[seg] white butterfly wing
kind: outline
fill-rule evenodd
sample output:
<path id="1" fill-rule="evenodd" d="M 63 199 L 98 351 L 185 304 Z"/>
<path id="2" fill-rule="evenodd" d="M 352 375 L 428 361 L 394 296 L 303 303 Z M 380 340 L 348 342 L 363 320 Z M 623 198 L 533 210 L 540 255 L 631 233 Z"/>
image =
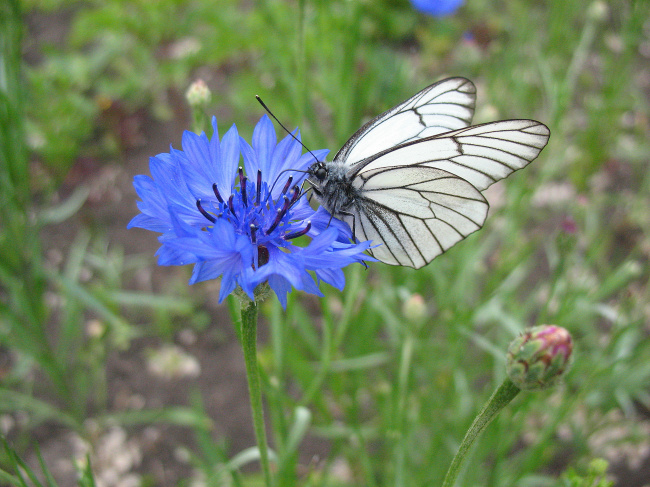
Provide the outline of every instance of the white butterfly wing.
<path id="1" fill-rule="evenodd" d="M 489 207 L 480 192 L 495 182 L 530 163 L 546 145 L 550 132 L 544 124 L 530 120 L 513 120 L 470 126 L 475 104 L 476 90 L 471 82 L 463 78 L 451 78 L 429 86 L 408 100 L 370 121 L 357 131 L 333 159 L 347 169 L 346 179 L 355 187 L 357 195 L 352 205 L 336 215 L 354 228 L 356 239 L 373 241 L 372 255 L 384 263 L 420 268 L 462 239 L 482 227 Z"/>
<path id="2" fill-rule="evenodd" d="M 476 95 L 476 89 L 472 82 L 464 78 L 450 78 L 431 85 L 404 102 L 368 122 L 355 133 L 334 157 L 334 161 L 344 161 L 351 166 L 360 161 L 392 147 L 430 137 L 469 126 L 473 117 Z"/>
<path id="3" fill-rule="evenodd" d="M 473 126 L 427 138 L 388 149 L 368 158 L 350 172 L 350 177 L 359 177 L 366 173 L 385 167 L 408 166 L 420 166 L 436 168 L 460 177 L 481 191 L 495 182 L 524 167 L 534 160 L 547 143 L 550 133 L 549 129 L 539 122 L 528 120 L 508 120 Z"/>
<path id="4" fill-rule="evenodd" d="M 386 167 L 363 172 L 352 182 L 361 195 L 349 210 L 350 215 L 343 215 L 342 219 L 355 229 L 355 235 L 360 241 L 371 240 L 378 247 L 371 248 L 370 253 L 379 260 L 388 264 L 421 268 L 456 243 L 481 227 L 487 215 L 488 205 L 482 194 L 468 182 L 443 170 L 422 166 L 404 166 L 400 167 Z"/>

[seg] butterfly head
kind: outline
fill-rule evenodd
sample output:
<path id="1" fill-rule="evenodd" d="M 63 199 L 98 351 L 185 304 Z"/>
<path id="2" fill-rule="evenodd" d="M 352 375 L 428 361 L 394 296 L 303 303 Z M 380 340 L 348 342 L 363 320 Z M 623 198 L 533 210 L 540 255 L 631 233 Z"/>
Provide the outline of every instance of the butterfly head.
<path id="1" fill-rule="evenodd" d="M 324 181 L 328 176 L 329 172 L 324 161 L 318 161 L 311 166 L 308 171 L 310 176 L 314 178 L 320 182 Z"/>

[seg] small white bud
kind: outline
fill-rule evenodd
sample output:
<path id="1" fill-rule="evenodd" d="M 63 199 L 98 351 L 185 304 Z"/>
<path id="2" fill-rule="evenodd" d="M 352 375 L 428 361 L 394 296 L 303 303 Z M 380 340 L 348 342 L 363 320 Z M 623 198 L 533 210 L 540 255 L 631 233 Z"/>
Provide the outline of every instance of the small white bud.
<path id="1" fill-rule="evenodd" d="M 211 98 L 211 92 L 206 84 L 202 79 L 198 79 L 190 85 L 186 93 L 186 98 L 189 104 L 193 107 L 205 105 L 210 102 Z"/>
<path id="2" fill-rule="evenodd" d="M 403 315 L 410 321 L 414 323 L 418 323 L 426 317 L 427 313 L 427 307 L 423 297 L 418 293 L 412 295 L 403 303 L 402 310 Z"/>
<path id="3" fill-rule="evenodd" d="M 600 22 L 606 20 L 609 10 L 607 4 L 601 0 L 597 0 L 592 3 L 589 7 L 587 11 L 587 17 L 593 20 Z"/>

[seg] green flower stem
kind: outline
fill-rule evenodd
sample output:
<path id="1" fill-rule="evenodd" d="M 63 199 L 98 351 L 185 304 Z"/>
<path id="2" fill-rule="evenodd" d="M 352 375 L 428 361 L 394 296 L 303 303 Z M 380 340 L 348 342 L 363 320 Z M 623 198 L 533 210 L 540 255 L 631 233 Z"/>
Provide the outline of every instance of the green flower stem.
<path id="1" fill-rule="evenodd" d="M 407 408 L 406 404 L 408 393 L 408 386 L 414 347 L 414 336 L 408 331 L 402 345 L 397 390 L 398 395 L 395 416 L 396 431 L 406 432 L 406 426 Z M 395 480 L 394 485 L 397 487 L 405 484 L 405 456 L 408 449 L 406 443 L 406 434 L 402 433 L 399 437 L 396 443 L 395 454 Z"/>
<path id="2" fill-rule="evenodd" d="M 505 406 L 511 402 L 521 390 L 507 377 L 499 388 L 495 391 L 476 417 L 466 434 L 448 470 L 443 483 L 443 487 L 453 487 L 458 476 L 462 464 L 469 450 L 478 437 L 491 421 Z"/>
<path id="3" fill-rule="evenodd" d="M 263 472 L 266 487 L 271 487 L 272 483 L 265 427 L 264 416 L 256 347 L 257 305 L 253 300 L 246 303 L 242 303 L 241 312 L 241 338 L 244 355 L 254 427 L 255 434 L 260 455 L 260 460 Z"/>

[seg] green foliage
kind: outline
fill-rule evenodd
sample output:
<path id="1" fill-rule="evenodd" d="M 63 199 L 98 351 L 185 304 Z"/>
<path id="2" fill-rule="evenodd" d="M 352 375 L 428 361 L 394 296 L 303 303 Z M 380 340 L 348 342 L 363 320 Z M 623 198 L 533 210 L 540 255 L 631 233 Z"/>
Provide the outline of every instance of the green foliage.
<path id="1" fill-rule="evenodd" d="M 31 146 L 41 154 L 45 160 L 50 162 L 53 172 L 59 179 L 64 177 L 78 153 L 80 142 L 89 140 L 93 133 L 95 120 L 99 113 L 99 105 L 88 95 L 94 83 L 93 68 L 84 55 L 74 54 L 65 56 L 60 54 L 51 57 L 36 70 L 27 71 L 30 84 L 30 118 L 28 128 Z"/>
<path id="2" fill-rule="evenodd" d="M 570 487 L 613 487 L 614 483 L 615 482 L 607 480 L 606 473 L 608 466 L 608 462 L 602 459 L 594 459 L 589 464 L 584 474 L 578 473 L 575 469 L 571 468 L 563 475 L 563 486 Z"/>
<path id="3" fill-rule="evenodd" d="M 363 122 L 447 74 L 468 76 L 479 87 L 476 123 L 511 117 L 539 119 L 551 127 L 551 141 L 537 162 L 487 193 L 492 206 L 485 228 L 419 271 L 380 265 L 349 269 L 344 293 L 329 289 L 321 301 L 298 294 L 291 296 L 286 314 L 274 300 L 260 306 L 269 339 L 258 348 L 278 486 L 419 486 L 440 484 L 462 437 L 478 409 L 504 377 L 505 348 L 513 337 L 528 326 L 550 322 L 567 328 L 575 339 L 575 362 L 564 383 L 552 391 L 520 394 L 484 433 L 469 457 L 458 485 L 607 487 L 604 464 L 557 472 L 640 441 L 638 408 L 650 406 L 650 344 L 647 327 L 650 178 L 647 167 L 650 112 L 643 56 L 647 56 L 647 2 L 606 3 L 509 1 L 467 2 L 455 16 L 437 20 L 415 13 L 406 1 L 264 1 L 34 1 L 24 2 L 28 15 L 67 11 L 71 20 L 62 44 L 38 45 L 38 58 L 20 74 L 20 46 L 24 38 L 16 1 L 2 3 L 0 105 L 0 341 L 17 359 L 0 388 L 2 413 L 25 412 L 28 422 L 17 432 L 23 446 L 34 427 L 45 422 L 88 436 L 89 418 L 103 426 L 170 423 L 194 430 L 197 448 L 189 453 L 190 463 L 210 485 L 262 485 L 259 475 L 242 474 L 241 467 L 258 461 L 256 450 L 231 451 L 228 438 L 216 437 L 197 392 L 184 406 L 115 412 L 106 396 L 106 363 L 111 354 L 132 349 L 135 339 L 172 340 L 182 325 L 210 334 L 209 315 L 196 304 L 215 300 L 211 285 L 186 287 L 187 274 L 167 274 L 161 292 L 133 291 L 134 275 L 153 264 L 153 257 L 125 255 L 116 239 L 102 234 L 87 207 L 82 219 L 75 215 L 90 192 L 85 186 L 57 205 L 33 190 L 49 186 L 31 174 L 23 136 L 57 181 L 64 178 L 77 156 L 87 153 L 104 160 L 122 146 L 113 118 L 145 109 L 151 117 L 185 117 L 177 99 L 198 73 L 206 78 L 222 128 L 235 121 L 245 138 L 262 112 L 252 98 L 257 92 L 288 127 L 299 126 L 308 147 L 337 149 Z M 49 225 L 75 221 L 80 227 L 57 262 L 44 262 Z M 300 457 L 305 442 L 316 438 L 329 446 L 319 462 Z M 402 309 L 417 294 L 426 304 L 418 318 Z M 603 435 L 614 427 L 620 436 Z"/>
<path id="4" fill-rule="evenodd" d="M 157 117 L 168 119 L 174 114 L 168 98 L 170 89 L 181 89 L 186 86 L 193 69 L 212 63 L 220 63 L 237 55 L 241 47 L 234 42 L 237 25 L 233 21 L 233 15 L 239 8 L 235 2 L 221 2 L 218 9 L 210 2 L 189 3 L 176 0 L 154 2 L 134 1 L 87 2 L 77 6 L 75 2 L 60 1 L 57 8 L 74 8 L 74 15 L 62 46 L 51 45 L 46 60 L 29 68 L 29 138 L 33 149 L 42 156 L 53 174 L 61 179 L 79 154 L 100 155 L 113 152 L 124 145 L 120 132 L 121 119 L 145 107 Z M 211 49 L 214 45 L 229 46 L 229 50 Z M 97 151 L 97 137 L 102 140 L 103 150 Z M 29 6 L 34 10 L 41 8 L 37 2 Z"/>
<path id="5" fill-rule="evenodd" d="M 2 479 L 5 485 L 9 485 L 15 487 L 25 487 L 29 486 L 40 487 L 59 487 L 49 468 L 45 463 L 38 447 L 36 448 L 40 471 L 40 475 L 23 460 L 9 443 L 4 436 L 0 436 L 1 441 L 4 449 L 2 453 L 7 459 L 13 474 L 0 469 L 0 479 Z M 95 487 L 96 485 L 89 457 L 84 466 L 77 466 L 78 474 L 77 486 L 81 487 Z M 44 482 L 39 479 L 44 477 Z"/>

